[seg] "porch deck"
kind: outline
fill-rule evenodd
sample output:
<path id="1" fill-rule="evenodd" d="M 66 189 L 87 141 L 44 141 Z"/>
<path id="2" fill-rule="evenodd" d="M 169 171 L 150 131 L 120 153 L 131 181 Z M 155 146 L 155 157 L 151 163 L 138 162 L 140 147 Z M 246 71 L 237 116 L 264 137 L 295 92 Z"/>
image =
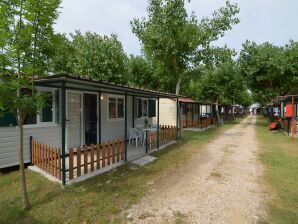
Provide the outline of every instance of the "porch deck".
<path id="1" fill-rule="evenodd" d="M 33 170 L 40 172 L 45 176 L 50 175 L 58 180 L 65 180 L 65 183 L 69 184 L 81 181 L 98 174 L 114 169 L 114 168 L 123 164 L 137 159 L 147 154 L 164 148 L 170 144 L 176 142 L 176 138 L 178 133 L 176 127 L 169 126 L 167 127 L 162 126 L 159 133 L 159 138 L 157 138 L 157 132 L 151 132 L 147 137 L 146 144 L 141 144 L 136 147 L 135 144 L 127 144 L 127 150 L 125 154 L 125 141 L 121 139 L 105 142 L 99 144 L 75 148 L 70 148 L 64 158 L 59 147 L 58 149 L 51 146 L 43 144 L 35 140 L 32 141 L 32 163 L 35 165 Z M 157 139 L 159 139 L 159 148 L 157 149 L 158 144 Z M 127 161 L 124 160 L 126 156 Z"/>
<path id="2" fill-rule="evenodd" d="M 158 149 L 148 150 L 147 154 L 145 146 L 141 145 L 140 144 L 137 148 L 134 144 L 129 144 L 127 150 L 127 162 L 122 161 L 116 162 L 104 167 L 102 167 L 102 161 L 101 159 L 100 165 L 100 169 L 94 169 L 92 172 L 92 167 L 91 163 L 89 163 L 87 169 L 87 173 L 84 173 L 84 168 L 82 165 L 81 169 L 81 173 L 84 175 L 78 176 L 77 175 L 77 170 L 76 168 L 73 172 L 73 176 L 76 178 L 70 179 L 69 172 L 69 157 L 66 158 L 66 171 L 67 169 L 66 176 L 66 184 L 69 185 L 75 183 L 77 183 L 97 175 L 103 173 L 110 171 L 126 163 L 128 163 L 140 158 L 144 156 L 163 149 L 168 146 L 172 144 L 176 143 L 176 141 L 172 141 L 162 146 Z M 57 179 L 44 170 L 40 167 L 36 166 L 30 166 L 29 169 L 36 172 L 40 173 L 46 177 L 47 179 L 60 183 L 62 182 L 58 179 Z M 77 155 L 74 155 L 73 159 L 75 164 L 77 163 Z M 91 159 L 91 155 L 89 153 L 88 155 L 88 161 L 92 160 Z M 97 166 L 97 162 L 95 160 L 93 166 L 95 167 Z M 81 154 L 81 160 L 84 160 L 84 156 L 85 155 Z"/>
<path id="3" fill-rule="evenodd" d="M 165 145 L 163 145 L 158 149 L 148 150 L 148 153 L 146 153 L 146 147 L 141 145 L 137 147 L 133 144 L 129 144 L 127 148 L 127 162 L 119 160 L 121 161 L 117 162 L 116 160 L 113 164 L 111 160 L 111 164 L 104 167 L 102 167 L 102 159 L 100 162 L 100 169 L 96 169 L 92 170 L 91 163 L 89 164 L 86 172 L 85 173 L 84 168 L 82 165 L 81 170 L 82 175 L 81 176 L 77 176 L 77 169 L 74 169 L 73 176 L 75 177 L 72 179 L 70 179 L 69 174 L 69 166 L 68 168 L 69 161 L 69 157 L 66 158 L 66 165 L 67 163 L 66 170 L 67 170 L 66 175 L 66 184 L 68 185 L 82 181 L 97 175 L 103 173 L 110 171 L 126 163 L 128 163 L 144 156 L 163 149 L 164 148 L 176 142 L 177 141 L 173 141 Z M 74 162 L 76 165 L 77 159 L 77 155 L 74 155 Z M 94 161 L 94 167 L 96 167 L 98 162 Z M 90 161 L 91 157 L 89 153 L 88 156 L 88 161 Z M 83 160 L 85 156 L 81 154 L 81 160 Z"/>

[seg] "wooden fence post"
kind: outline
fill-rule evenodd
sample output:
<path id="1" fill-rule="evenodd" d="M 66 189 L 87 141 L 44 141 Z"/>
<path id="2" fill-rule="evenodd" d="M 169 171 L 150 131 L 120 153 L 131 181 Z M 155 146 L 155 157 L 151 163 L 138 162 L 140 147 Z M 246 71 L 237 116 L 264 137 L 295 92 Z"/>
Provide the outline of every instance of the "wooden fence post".
<path id="1" fill-rule="evenodd" d="M 117 142 L 117 162 L 121 161 L 120 160 L 120 141 L 122 140 L 118 139 Z"/>
<path id="2" fill-rule="evenodd" d="M 110 165 L 110 141 L 108 141 L 107 144 L 107 158 L 108 156 L 107 161 L 107 165 Z"/>
<path id="3" fill-rule="evenodd" d="M 50 151 L 50 147 L 48 144 L 47 149 L 47 158 L 48 156 L 47 161 L 47 168 L 48 166 L 47 170 L 50 175 L 51 170 L 50 172 L 50 166 L 51 168 L 50 163 L 50 158 L 51 156 Z"/>
<path id="4" fill-rule="evenodd" d="M 58 170 L 59 178 L 61 181 L 61 150 L 62 149 L 58 148 Z"/>
<path id="5" fill-rule="evenodd" d="M 91 154 L 90 152 L 91 156 L 90 154 L 91 158 L 91 172 L 94 171 L 94 144 L 91 144 L 90 148 Z"/>
<path id="6" fill-rule="evenodd" d="M 115 161 L 115 141 L 112 141 L 112 162 L 114 165 Z"/>
<path id="7" fill-rule="evenodd" d="M 73 162 L 74 156 L 73 148 L 72 147 L 69 151 L 69 178 L 70 180 L 73 179 L 74 175 L 73 170 L 74 170 L 74 166 Z"/>
<path id="8" fill-rule="evenodd" d="M 53 147 L 51 147 L 50 150 L 50 156 L 51 154 L 50 159 L 50 161 L 51 165 L 50 163 L 51 171 L 52 176 L 54 176 L 54 160 L 53 156 L 54 158 L 53 153 Z"/>
<path id="9" fill-rule="evenodd" d="M 105 167 L 106 157 L 106 146 L 104 145 L 106 145 L 104 141 L 102 144 L 102 167 Z"/>
<path id="10" fill-rule="evenodd" d="M 88 172 L 88 147 L 86 144 L 84 147 L 84 174 L 87 174 Z"/>
<path id="11" fill-rule="evenodd" d="M 57 179 L 57 150 L 55 146 L 54 148 L 54 153 L 53 151 L 54 155 L 54 175 Z"/>
<path id="12" fill-rule="evenodd" d="M 100 169 L 100 144 L 97 144 L 96 147 L 96 152 L 97 158 L 96 156 L 97 160 L 96 159 L 97 162 L 97 169 Z"/>
<path id="13" fill-rule="evenodd" d="M 124 145 L 124 141 L 122 138 L 121 143 L 121 152 L 122 150 L 121 156 L 121 160 L 124 160 L 124 156 L 125 150 Z"/>
<path id="14" fill-rule="evenodd" d="M 78 146 L 77 151 L 77 177 L 81 176 L 81 151 L 80 146 Z"/>

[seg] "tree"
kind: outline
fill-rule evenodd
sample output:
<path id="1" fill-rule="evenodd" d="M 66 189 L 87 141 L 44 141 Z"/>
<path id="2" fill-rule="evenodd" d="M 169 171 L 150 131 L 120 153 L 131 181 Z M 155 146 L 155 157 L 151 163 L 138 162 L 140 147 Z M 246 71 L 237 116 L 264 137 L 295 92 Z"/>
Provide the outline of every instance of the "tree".
<path id="1" fill-rule="evenodd" d="M 232 116 L 234 120 L 235 105 L 239 95 L 243 93 L 246 89 L 244 84 L 244 80 L 240 73 L 239 67 L 237 62 L 233 61 L 230 61 L 230 62 L 223 64 L 222 69 L 221 67 L 222 83 L 224 85 L 223 92 L 224 97 L 231 100 L 232 102 Z"/>
<path id="2" fill-rule="evenodd" d="M 104 80 L 112 82 L 127 83 L 127 66 L 128 60 L 127 56 L 124 51 L 121 43 L 116 35 L 112 34 L 110 37 L 106 36 L 100 36 L 99 34 L 87 32 L 83 35 L 78 30 L 75 34 L 71 34 L 71 45 L 73 49 L 73 55 L 69 60 L 73 67 L 73 73 L 77 75 L 84 76 L 95 79 Z"/>
<path id="3" fill-rule="evenodd" d="M 53 51 L 49 60 L 49 72 L 53 74 L 58 74 L 62 75 L 73 74 L 74 72 L 73 70 L 74 66 L 73 64 L 74 60 L 75 50 L 70 40 L 66 38 L 65 34 L 55 34 L 52 39 L 52 44 L 53 46 L 52 51 Z"/>
<path id="4" fill-rule="evenodd" d="M 240 93 L 245 90 L 244 82 L 239 70 L 239 67 L 237 62 L 232 59 L 236 55 L 234 50 L 232 50 L 226 47 L 222 48 L 213 47 L 207 50 L 213 54 L 206 54 L 212 57 L 206 57 L 204 65 L 197 66 L 196 70 L 197 75 L 194 75 L 195 78 L 191 80 L 189 88 L 187 88 L 190 93 L 194 93 L 195 99 L 202 100 L 208 100 L 216 104 L 216 113 L 219 124 L 220 124 L 220 116 L 218 108 L 218 104 L 224 102 L 233 104 L 233 113 L 234 111 L 234 107 L 237 98 Z M 202 76 L 198 80 L 195 76 Z"/>
<path id="5" fill-rule="evenodd" d="M 236 102 L 241 105 L 245 108 L 248 108 L 253 103 L 251 95 L 247 89 L 243 89 L 245 90 L 241 90 L 243 91 L 239 93 L 241 94 L 238 94 L 236 98 Z"/>
<path id="6" fill-rule="evenodd" d="M 5 30 L 6 34 L 1 34 L 1 53 L 3 60 L 1 60 L 0 85 L 0 108 L 2 112 L 12 112 L 15 114 L 19 129 L 19 152 L 20 174 L 22 192 L 24 208 L 26 209 L 30 208 L 26 185 L 26 181 L 24 168 L 23 149 L 23 124 L 26 116 L 36 113 L 43 103 L 43 99 L 35 91 L 33 82 L 36 75 L 40 76 L 46 73 L 47 61 L 49 57 L 51 44 L 49 42 L 53 34 L 52 26 L 58 15 L 57 9 L 60 4 L 60 0 L 50 0 L 46 1 L 36 0 L 8 0 L 0 2 L 0 12 L 4 11 L 5 18 L 0 19 L 1 30 Z M 23 91 L 23 87 L 30 91 L 30 94 Z"/>
<path id="7" fill-rule="evenodd" d="M 129 82 L 130 84 L 146 88 L 153 89 L 159 89 L 160 87 L 160 81 L 156 76 L 155 70 L 153 66 L 148 60 L 141 56 L 135 56 L 131 55 L 129 59 L 128 66 L 128 70 Z"/>
<path id="8" fill-rule="evenodd" d="M 254 42 L 247 42 L 243 44 L 243 48 L 241 51 L 239 59 L 240 69 L 246 81 L 248 88 L 253 92 L 253 96 L 256 101 L 263 105 L 267 103 L 277 96 L 286 94 L 290 89 L 292 85 L 292 80 L 290 72 L 287 72 L 286 65 L 288 64 L 286 54 L 284 48 L 275 46 L 269 43 L 258 45 Z"/>
<path id="9" fill-rule="evenodd" d="M 290 41 L 288 45 L 287 43 L 284 48 L 285 50 L 285 56 L 286 60 L 285 67 L 285 73 L 289 75 L 289 79 L 290 89 L 288 93 L 290 94 L 293 93 L 298 93 L 298 62 L 297 64 L 298 58 L 298 42 Z"/>
<path id="10" fill-rule="evenodd" d="M 213 13 L 213 19 L 204 18 L 199 23 L 195 15 L 189 16 L 185 8 L 185 0 L 149 0 L 149 5 L 147 9 L 148 13 L 148 19 L 134 19 L 131 23 L 132 29 L 143 45 L 143 51 L 145 55 L 157 68 L 171 86 L 175 86 L 175 93 L 179 95 L 181 82 L 189 73 L 194 63 L 200 63 L 199 56 L 201 50 L 208 46 L 211 42 L 216 40 L 235 24 L 240 21 L 233 16 L 239 12 L 238 6 L 227 2 L 226 6 Z"/>
<path id="11" fill-rule="evenodd" d="M 9 61 L 7 53 L 7 45 L 9 40 L 11 39 L 12 33 L 10 30 L 10 26 L 12 23 L 13 18 L 12 13 L 12 5 L 11 5 L 9 0 L 3 0 L 0 4 L 0 13 L 1 17 L 0 18 L 0 74 L 6 72 L 6 69 L 9 65 Z"/>
<path id="12" fill-rule="evenodd" d="M 216 106 L 216 114 L 218 123 L 221 124 L 220 121 L 220 116 L 218 106 L 220 97 L 222 93 L 223 88 L 222 77 L 219 68 L 214 68 L 212 69 L 208 68 L 210 69 L 206 69 L 203 75 L 198 83 L 198 94 L 200 97 L 200 99 L 209 100 L 217 105 Z"/>

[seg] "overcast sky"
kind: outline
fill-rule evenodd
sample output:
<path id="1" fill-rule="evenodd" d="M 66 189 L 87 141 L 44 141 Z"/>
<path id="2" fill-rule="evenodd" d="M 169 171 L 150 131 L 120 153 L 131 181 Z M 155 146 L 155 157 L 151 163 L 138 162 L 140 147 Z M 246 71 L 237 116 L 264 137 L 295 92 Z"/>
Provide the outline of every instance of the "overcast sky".
<path id="1" fill-rule="evenodd" d="M 112 33 L 117 34 L 123 45 L 125 51 L 129 54 L 140 54 L 141 50 L 140 43 L 131 30 L 130 21 L 134 18 L 146 17 L 147 0 L 63 0 L 60 10 L 61 14 L 55 26 L 56 31 L 64 33 L 69 33 L 79 29 L 83 32 L 90 31 L 108 35 Z M 241 48 L 241 44 L 247 39 L 258 43 L 262 43 L 268 41 L 278 45 L 282 45 L 286 43 L 291 39 L 298 41 L 298 0 L 235 0 L 231 2 L 237 2 L 241 11 L 238 16 L 241 20 L 239 24 L 233 27 L 233 30 L 227 32 L 225 36 L 218 41 L 215 45 L 222 46 L 226 44 L 231 48 L 235 48 L 238 52 Z M 224 5 L 226 0 L 192 0 L 191 3 L 185 3 L 189 12 L 194 11 L 198 18 L 210 16 L 213 11 Z"/>

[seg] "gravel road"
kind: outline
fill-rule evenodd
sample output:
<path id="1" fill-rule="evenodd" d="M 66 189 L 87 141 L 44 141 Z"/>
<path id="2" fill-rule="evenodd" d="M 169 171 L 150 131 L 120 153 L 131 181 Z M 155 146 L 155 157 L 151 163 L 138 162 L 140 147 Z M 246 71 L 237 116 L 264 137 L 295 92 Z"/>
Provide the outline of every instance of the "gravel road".
<path id="1" fill-rule="evenodd" d="M 265 191 L 261 183 L 263 169 L 257 158 L 258 150 L 257 143 L 255 139 L 255 126 L 256 118 L 249 117 L 244 120 L 230 129 L 221 133 L 215 140 L 207 144 L 199 153 L 195 154 L 188 160 L 186 164 L 178 168 L 173 172 L 152 183 L 152 188 L 149 194 L 142 199 L 140 203 L 132 207 L 128 212 L 129 223 L 221 223 L 257 223 L 260 217 L 264 216 L 264 207 Z"/>

